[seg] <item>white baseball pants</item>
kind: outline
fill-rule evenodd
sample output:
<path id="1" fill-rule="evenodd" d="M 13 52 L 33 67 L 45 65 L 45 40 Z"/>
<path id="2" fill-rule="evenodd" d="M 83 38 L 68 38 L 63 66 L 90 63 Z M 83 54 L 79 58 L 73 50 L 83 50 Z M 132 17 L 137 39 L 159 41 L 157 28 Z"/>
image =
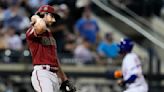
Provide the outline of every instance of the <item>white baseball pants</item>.
<path id="1" fill-rule="evenodd" d="M 143 86 L 139 86 L 135 87 L 126 89 L 128 90 L 122 91 L 125 92 L 148 92 L 147 87 Z"/>
<path id="2" fill-rule="evenodd" d="M 38 66 L 34 66 L 34 69 L 32 73 L 31 79 L 33 87 L 35 90 L 35 91 L 40 92 L 59 92 L 59 80 L 56 74 L 56 73 L 51 72 L 48 70 L 43 69 L 42 66 L 43 65 L 36 65 Z M 47 65 L 45 66 L 48 67 L 47 69 L 51 66 Z"/>

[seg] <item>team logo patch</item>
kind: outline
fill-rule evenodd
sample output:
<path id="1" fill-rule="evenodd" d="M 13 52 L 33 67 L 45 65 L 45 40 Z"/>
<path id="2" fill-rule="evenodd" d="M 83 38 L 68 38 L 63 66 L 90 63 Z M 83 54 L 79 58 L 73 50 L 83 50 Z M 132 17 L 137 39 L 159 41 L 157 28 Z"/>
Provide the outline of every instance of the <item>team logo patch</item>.
<path id="1" fill-rule="evenodd" d="M 48 7 L 44 7 L 44 11 L 47 11 L 48 9 Z"/>
<path id="2" fill-rule="evenodd" d="M 56 43 L 55 39 L 52 37 L 42 37 L 41 40 L 42 45 L 55 45 Z"/>

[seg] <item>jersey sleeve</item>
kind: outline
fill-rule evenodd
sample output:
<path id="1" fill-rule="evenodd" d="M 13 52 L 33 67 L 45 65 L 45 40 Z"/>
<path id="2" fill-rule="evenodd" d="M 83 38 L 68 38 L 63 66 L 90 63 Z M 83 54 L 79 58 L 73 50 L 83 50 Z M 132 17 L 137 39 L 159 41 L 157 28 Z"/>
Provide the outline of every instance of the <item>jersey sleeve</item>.
<path id="1" fill-rule="evenodd" d="M 104 46 L 102 42 L 98 45 L 97 49 L 98 53 L 102 54 L 103 53 L 104 54 L 103 50 Z"/>
<path id="2" fill-rule="evenodd" d="M 83 24 L 83 20 L 81 19 L 77 21 L 75 25 L 75 29 L 76 27 L 77 31 L 81 31 L 78 29 L 80 29 L 82 24 Z"/>
<path id="3" fill-rule="evenodd" d="M 26 33 L 26 38 L 30 39 L 33 38 L 37 37 L 37 34 L 35 33 L 35 29 L 31 27 L 31 29 L 30 27 Z"/>
<path id="4" fill-rule="evenodd" d="M 94 23 L 96 27 L 96 32 L 99 32 L 100 30 L 99 26 L 96 20 L 94 20 Z"/>
<path id="5" fill-rule="evenodd" d="M 141 64 L 139 58 L 136 56 L 130 59 L 129 60 L 127 63 L 129 62 L 128 66 L 127 67 L 128 73 L 131 75 L 135 74 L 139 75 L 137 74 L 142 74 Z"/>

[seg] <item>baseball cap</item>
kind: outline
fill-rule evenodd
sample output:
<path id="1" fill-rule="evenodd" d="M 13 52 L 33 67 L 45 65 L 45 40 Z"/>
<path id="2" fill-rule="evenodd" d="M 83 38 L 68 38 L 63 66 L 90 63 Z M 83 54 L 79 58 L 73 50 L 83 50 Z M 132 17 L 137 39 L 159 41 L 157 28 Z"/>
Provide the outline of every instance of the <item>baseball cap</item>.
<path id="1" fill-rule="evenodd" d="M 56 18 L 59 18 L 60 17 L 57 13 L 56 14 L 57 10 L 55 10 L 55 8 L 49 5 L 44 5 L 42 6 L 37 10 L 35 14 L 41 13 L 46 12 L 44 13 L 49 13 L 54 14 L 52 15 Z"/>

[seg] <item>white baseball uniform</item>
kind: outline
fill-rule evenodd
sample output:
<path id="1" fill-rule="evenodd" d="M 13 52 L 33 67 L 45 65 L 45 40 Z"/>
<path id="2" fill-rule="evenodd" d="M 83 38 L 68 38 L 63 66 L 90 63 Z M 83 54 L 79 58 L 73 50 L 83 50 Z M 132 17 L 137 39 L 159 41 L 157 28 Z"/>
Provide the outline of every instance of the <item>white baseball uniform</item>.
<path id="1" fill-rule="evenodd" d="M 137 76 L 136 80 L 132 83 L 128 84 L 128 82 L 126 85 L 127 89 L 123 92 L 148 92 L 148 87 L 144 77 L 142 73 L 141 63 L 139 58 L 138 57 L 135 53 L 128 53 L 128 55 L 127 53 L 125 57 L 124 57 L 122 66 L 123 78 L 125 80 L 127 80 L 131 77 L 129 76 L 136 74 L 134 75 L 138 75 Z"/>

